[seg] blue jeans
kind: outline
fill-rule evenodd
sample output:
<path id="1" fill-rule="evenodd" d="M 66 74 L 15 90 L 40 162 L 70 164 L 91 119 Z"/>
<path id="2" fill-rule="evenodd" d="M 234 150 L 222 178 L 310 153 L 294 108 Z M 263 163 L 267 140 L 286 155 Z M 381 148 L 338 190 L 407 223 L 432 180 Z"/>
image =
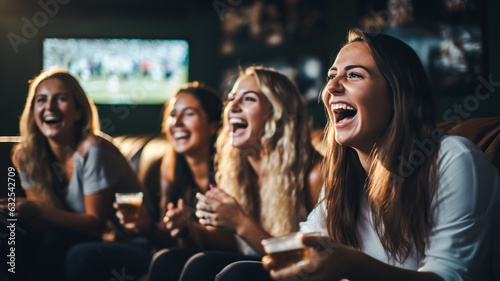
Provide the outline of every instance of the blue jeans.
<path id="1" fill-rule="evenodd" d="M 252 261 L 238 261 L 240 262 L 235 262 L 225 267 L 216 277 L 215 281 L 251 281 L 255 280 L 264 281 L 272 281 L 269 272 L 263 268 L 262 262 Z"/>
<path id="2" fill-rule="evenodd" d="M 52 227 L 44 231 L 39 231 L 27 230 L 27 233 L 18 232 L 16 238 L 15 250 L 16 260 L 15 275 L 7 272 L 7 263 L 1 263 L 2 273 L 0 274 L 0 280 L 5 280 L 3 273 L 8 273 L 6 280 L 17 281 L 57 281 L 64 280 L 64 269 L 65 257 L 69 249 L 75 245 L 91 241 L 97 241 L 98 238 L 74 231 L 56 227 Z M 0 244 L 3 246 L 7 245 L 7 239 Z M 4 251 L 1 251 L 3 256 Z"/>
<path id="3" fill-rule="evenodd" d="M 204 252 L 194 255 L 187 263 L 184 267 L 182 274 L 179 280 L 182 281 L 195 281 L 208 280 L 213 281 L 219 273 L 227 266 L 238 261 L 260 261 L 260 257 L 244 255 L 239 253 L 235 253 L 218 251 L 211 251 L 207 252 Z"/>
<path id="4" fill-rule="evenodd" d="M 183 248 L 170 248 L 159 251 L 154 255 L 149 274 L 149 281 L 175 281 L 179 280 L 179 278 L 187 261 L 193 256 L 199 252 L 199 251 L 193 249 Z"/>

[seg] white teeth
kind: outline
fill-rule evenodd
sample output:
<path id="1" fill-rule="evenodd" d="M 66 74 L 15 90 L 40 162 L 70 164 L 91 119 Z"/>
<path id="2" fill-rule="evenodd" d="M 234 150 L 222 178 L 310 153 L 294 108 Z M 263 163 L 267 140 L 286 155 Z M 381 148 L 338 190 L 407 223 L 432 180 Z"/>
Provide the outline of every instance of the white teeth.
<path id="1" fill-rule="evenodd" d="M 239 118 L 230 118 L 229 120 L 229 124 L 245 124 L 244 120 Z"/>
<path id="2" fill-rule="evenodd" d="M 335 103 L 337 104 L 332 104 L 331 107 L 332 111 L 337 109 L 350 110 L 355 110 L 352 106 L 342 103 Z"/>
<path id="3" fill-rule="evenodd" d="M 60 119 L 54 116 L 48 116 L 43 119 L 46 121 L 50 121 L 56 120 Z"/>
<path id="4" fill-rule="evenodd" d="M 186 132 L 178 132 L 180 131 L 176 132 L 173 135 L 173 137 L 177 139 L 178 138 L 183 138 L 188 136 L 188 133 Z"/>

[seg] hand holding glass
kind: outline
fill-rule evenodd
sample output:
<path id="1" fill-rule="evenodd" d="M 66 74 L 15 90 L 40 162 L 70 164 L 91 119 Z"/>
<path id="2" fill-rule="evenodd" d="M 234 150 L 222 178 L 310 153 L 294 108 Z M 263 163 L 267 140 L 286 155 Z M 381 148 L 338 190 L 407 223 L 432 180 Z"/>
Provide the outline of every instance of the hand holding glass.
<path id="1" fill-rule="evenodd" d="M 299 266 L 306 263 L 309 259 L 310 253 L 310 248 L 304 246 L 302 242 L 302 237 L 306 235 L 313 235 L 316 233 L 311 233 L 305 234 L 300 232 L 296 232 L 286 235 L 262 240 L 262 244 L 266 252 L 270 255 L 273 260 L 275 266 L 275 270 L 280 270 L 289 267 L 295 266 Z"/>
<path id="2" fill-rule="evenodd" d="M 116 202 L 118 203 L 118 211 L 123 214 L 124 226 L 127 229 L 132 229 L 135 227 L 141 205 L 142 205 L 143 195 L 141 191 L 136 193 L 115 193 Z"/>

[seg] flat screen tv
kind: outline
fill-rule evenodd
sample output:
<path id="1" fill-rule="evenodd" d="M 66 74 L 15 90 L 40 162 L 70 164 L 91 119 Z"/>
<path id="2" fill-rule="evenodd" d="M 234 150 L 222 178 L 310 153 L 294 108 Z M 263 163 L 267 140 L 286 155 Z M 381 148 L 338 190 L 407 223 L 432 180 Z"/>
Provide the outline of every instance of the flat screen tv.
<path id="1" fill-rule="evenodd" d="M 43 68 L 57 67 L 66 69 L 77 77 L 89 97 L 97 104 L 161 104 L 167 101 L 175 89 L 188 81 L 188 69 L 189 49 L 188 42 L 184 40 L 150 39 L 110 39 L 44 38 L 43 43 Z"/>

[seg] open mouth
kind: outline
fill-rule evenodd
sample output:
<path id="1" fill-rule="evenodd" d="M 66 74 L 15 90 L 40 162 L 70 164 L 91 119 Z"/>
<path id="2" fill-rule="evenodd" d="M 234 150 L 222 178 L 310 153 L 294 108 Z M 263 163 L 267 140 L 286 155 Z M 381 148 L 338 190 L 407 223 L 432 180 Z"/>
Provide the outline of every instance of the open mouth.
<path id="1" fill-rule="evenodd" d="M 234 134 L 238 134 L 243 132 L 248 126 L 248 125 L 245 120 L 244 120 L 240 118 L 230 118 L 229 121 L 230 126 L 231 124 L 231 129 L 233 133 Z"/>
<path id="2" fill-rule="evenodd" d="M 52 116 L 49 116 L 44 118 L 44 123 L 46 123 L 48 125 L 54 125 L 60 123 L 62 120 L 62 118 L 60 118 Z"/>
<path id="3" fill-rule="evenodd" d="M 343 103 L 337 103 L 331 105 L 331 109 L 332 111 L 335 115 L 335 120 L 337 124 L 341 124 L 351 119 L 357 114 L 357 110 L 353 107 L 347 104 Z"/>
<path id="4" fill-rule="evenodd" d="M 190 135 L 188 132 L 182 131 L 178 131 L 173 133 L 173 138 L 176 140 L 184 140 L 189 139 Z"/>

